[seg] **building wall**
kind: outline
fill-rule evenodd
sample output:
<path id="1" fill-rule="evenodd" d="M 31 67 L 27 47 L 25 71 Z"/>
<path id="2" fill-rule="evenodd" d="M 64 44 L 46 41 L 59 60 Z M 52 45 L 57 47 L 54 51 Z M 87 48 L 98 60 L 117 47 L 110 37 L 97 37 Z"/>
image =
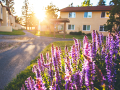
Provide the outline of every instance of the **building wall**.
<path id="1" fill-rule="evenodd" d="M 60 14 L 61 18 L 68 18 L 70 21 L 70 23 L 67 23 L 66 26 L 66 31 L 68 35 L 70 32 L 75 32 L 82 31 L 84 33 L 91 33 L 93 29 L 94 30 L 98 30 L 96 31 L 101 32 L 105 35 L 109 34 L 108 33 L 107 31 L 99 31 L 100 25 L 102 25 L 106 24 L 108 18 L 101 18 L 101 11 L 95 11 L 93 12 L 92 13 L 92 17 L 90 18 L 84 18 L 84 12 L 76 12 L 76 14 L 75 18 L 69 18 L 69 12 L 61 12 Z M 83 25 L 92 25 L 90 27 L 90 31 L 83 31 Z M 73 30 L 68 30 L 68 26 L 69 24 L 74 25 L 75 25 L 75 29 Z"/>
<path id="2" fill-rule="evenodd" d="M 15 23 L 15 27 L 18 27 L 18 29 L 21 29 L 21 25 L 17 23 Z"/>
<path id="3" fill-rule="evenodd" d="M 10 19 L 10 25 L 11 27 L 13 23 L 12 16 L 12 15 L 9 15 Z"/>
<path id="4" fill-rule="evenodd" d="M 0 31 L 11 32 L 12 32 L 12 27 L 10 26 L 0 26 Z"/>
<path id="5" fill-rule="evenodd" d="M 7 18 L 6 14 L 6 10 L 7 12 L 6 7 L 2 7 L 3 15 L 3 20 L 1 26 L 7 26 L 7 19 L 6 16 Z"/>
<path id="6" fill-rule="evenodd" d="M 11 26 L 15 27 L 15 18 L 16 17 L 12 16 L 12 23 L 13 25 Z"/>

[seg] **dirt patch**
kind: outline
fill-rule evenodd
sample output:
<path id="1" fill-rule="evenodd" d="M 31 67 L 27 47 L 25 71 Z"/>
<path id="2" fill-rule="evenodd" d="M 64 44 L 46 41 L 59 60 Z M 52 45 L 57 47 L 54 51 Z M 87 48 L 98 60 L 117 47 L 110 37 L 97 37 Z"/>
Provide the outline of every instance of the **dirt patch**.
<path id="1" fill-rule="evenodd" d="M 0 38 L 1 39 L 14 39 L 21 40 L 25 40 L 34 39 L 29 37 L 24 37 L 12 36 L 3 36 L 1 37 Z"/>
<path id="2" fill-rule="evenodd" d="M 18 46 L 22 44 L 21 42 L 0 42 L 0 53 L 1 53 L 10 49 Z"/>

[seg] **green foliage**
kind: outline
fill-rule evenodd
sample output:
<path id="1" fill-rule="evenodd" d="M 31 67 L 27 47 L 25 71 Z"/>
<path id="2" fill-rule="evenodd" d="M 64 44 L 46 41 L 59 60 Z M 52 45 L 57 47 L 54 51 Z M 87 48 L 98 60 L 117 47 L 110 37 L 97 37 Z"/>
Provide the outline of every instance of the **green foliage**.
<path id="1" fill-rule="evenodd" d="M 34 11 L 33 13 L 32 11 L 29 15 L 28 13 L 27 21 L 28 19 L 27 25 L 30 27 L 34 27 L 39 24 L 39 21 L 35 15 Z"/>
<path id="2" fill-rule="evenodd" d="M 105 0 L 99 0 L 98 5 L 99 6 L 105 6 Z"/>
<path id="3" fill-rule="evenodd" d="M 11 13 L 14 14 L 15 14 L 14 4 L 14 0 L 2 0 L 3 2 L 4 4 L 5 2 L 6 7 L 8 7 L 9 8 Z"/>
<path id="4" fill-rule="evenodd" d="M 0 35 L 24 35 L 26 34 L 22 31 L 24 30 L 14 30 L 11 32 L 4 32 L 0 31 Z"/>
<path id="5" fill-rule="evenodd" d="M 65 37 L 66 38 L 74 39 L 73 38 L 73 37 L 79 39 L 83 39 L 83 38 L 85 34 L 83 32 L 82 34 L 84 35 L 74 35 L 76 34 L 72 35 L 67 34 Z M 52 33 L 47 32 L 47 33 L 43 31 L 41 32 L 40 33 L 39 36 L 54 37 L 54 34 Z M 39 32 L 40 31 L 34 30 L 29 30 L 31 31 L 27 31 L 29 32 L 35 35 L 37 35 L 35 34 Z M 63 38 L 63 34 L 56 34 L 55 37 L 58 38 Z M 91 41 L 92 38 L 90 33 L 89 33 L 87 34 L 86 34 Z"/>
<path id="6" fill-rule="evenodd" d="M 82 2 L 81 6 L 92 6 L 92 4 L 90 4 L 90 0 L 84 0 L 84 2 Z"/>
<path id="7" fill-rule="evenodd" d="M 46 7 L 45 8 L 46 11 L 45 11 L 47 18 L 48 19 L 57 18 L 58 17 L 57 13 L 59 9 L 57 8 L 59 7 L 57 7 L 51 3 L 49 3 L 51 4 Z"/>
<path id="8" fill-rule="evenodd" d="M 111 32 L 115 29 L 118 29 L 120 32 L 120 0 L 113 0 L 109 3 L 112 5 L 111 10 L 109 13 L 110 15 L 108 21 L 107 19 L 107 24 L 105 25 L 105 29 L 106 29 Z M 114 29 L 113 30 L 113 28 L 114 28 Z"/>

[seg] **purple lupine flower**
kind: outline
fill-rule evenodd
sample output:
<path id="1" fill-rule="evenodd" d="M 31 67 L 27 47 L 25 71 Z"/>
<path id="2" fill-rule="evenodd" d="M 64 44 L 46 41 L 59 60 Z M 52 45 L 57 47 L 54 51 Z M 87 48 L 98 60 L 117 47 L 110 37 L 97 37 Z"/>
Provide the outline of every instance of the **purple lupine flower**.
<path id="1" fill-rule="evenodd" d="M 34 90 L 35 88 L 34 89 L 35 81 L 32 79 L 31 75 L 30 78 L 29 76 L 25 82 L 25 84 L 28 90 Z"/>
<path id="2" fill-rule="evenodd" d="M 25 90 L 24 84 L 22 84 L 21 90 Z"/>
<path id="3" fill-rule="evenodd" d="M 65 77 L 65 82 L 66 82 L 65 86 L 65 90 L 73 90 L 73 85 L 71 80 L 71 76 L 69 72 L 70 71 L 66 72 Z"/>
<path id="4" fill-rule="evenodd" d="M 92 61 L 92 57 L 86 55 L 84 55 L 84 63 L 83 63 L 82 73 L 83 73 L 83 76 L 85 81 L 85 84 L 87 86 L 87 88 L 89 90 L 90 88 L 91 87 L 92 90 L 94 90 L 93 80 L 95 80 L 95 64 L 94 61 Z M 89 87 L 89 86 L 91 86 Z"/>
<path id="5" fill-rule="evenodd" d="M 37 78 L 41 77 L 41 71 L 38 67 L 37 65 L 34 65 L 32 69 L 32 72 L 35 73 Z"/>
<path id="6" fill-rule="evenodd" d="M 65 72 L 69 72 L 71 76 L 72 73 L 72 69 L 71 62 L 68 56 L 67 56 L 65 60 Z"/>
<path id="7" fill-rule="evenodd" d="M 37 60 L 38 66 L 41 72 L 45 71 L 44 70 L 43 64 L 41 60 L 39 59 Z"/>
<path id="8" fill-rule="evenodd" d="M 68 48 L 66 44 L 65 49 L 65 53 L 67 56 L 68 52 Z"/>
<path id="9" fill-rule="evenodd" d="M 106 68 L 108 81 L 109 83 L 109 87 L 110 89 L 112 85 L 113 88 L 114 85 L 114 83 L 115 79 L 114 81 L 115 76 L 114 73 L 115 75 L 114 70 L 115 70 L 113 66 L 114 64 L 112 60 L 112 57 L 110 53 L 107 53 L 106 57 L 105 58 Z"/>
<path id="10" fill-rule="evenodd" d="M 48 72 L 51 84 L 52 86 L 53 76 L 53 71 L 52 67 L 53 63 L 52 64 L 52 59 L 50 59 L 51 63 L 50 61 Z"/>
<path id="11" fill-rule="evenodd" d="M 47 64 L 48 62 L 49 64 L 49 53 L 46 53 Z"/>
<path id="12" fill-rule="evenodd" d="M 88 89 L 89 87 L 89 75 L 90 77 L 89 72 L 89 68 L 90 70 L 89 65 L 89 61 L 85 59 L 83 64 L 82 71 L 82 72 L 84 76 L 85 84 Z"/>
<path id="13" fill-rule="evenodd" d="M 92 48 L 90 43 L 89 42 L 87 38 L 87 36 L 84 36 L 83 42 L 84 42 L 83 46 L 84 44 L 83 49 L 83 54 L 88 56 L 92 56 L 92 55 L 91 51 L 92 53 L 91 48 Z"/>
<path id="14" fill-rule="evenodd" d="M 96 48 L 97 50 L 101 47 L 100 42 L 100 36 L 98 32 L 96 30 Z"/>
<path id="15" fill-rule="evenodd" d="M 103 41 L 104 37 L 102 33 L 100 33 L 99 37 L 100 35 L 100 43 L 101 47 L 104 42 L 104 39 Z"/>
<path id="16" fill-rule="evenodd" d="M 74 68 L 76 71 L 77 67 L 77 59 L 78 61 L 77 56 L 78 56 L 77 49 L 76 50 L 75 46 L 74 44 L 71 48 L 71 52 L 72 62 L 74 64 Z"/>
<path id="17" fill-rule="evenodd" d="M 61 83 L 61 79 L 59 73 L 58 66 L 58 62 L 56 57 L 54 57 L 54 65 L 55 73 L 56 83 L 56 87 L 55 85 L 56 89 L 56 90 L 60 90 Z M 56 56 L 56 55 L 55 54 L 55 56 Z"/>
<path id="18" fill-rule="evenodd" d="M 80 52 L 79 54 L 80 50 L 81 43 L 82 42 L 78 41 L 78 39 L 73 38 L 74 40 L 75 48 L 77 52 L 76 51 L 77 55 L 77 61 L 80 57 L 79 58 L 80 54 Z"/>
<path id="19" fill-rule="evenodd" d="M 88 37 L 85 35 L 83 39 L 83 47 L 85 43 L 88 43 Z"/>
<path id="20" fill-rule="evenodd" d="M 41 77 L 40 78 L 36 78 L 35 90 L 46 90 L 46 89 Z"/>
<path id="21" fill-rule="evenodd" d="M 105 60 L 106 50 L 105 44 L 102 48 L 101 55 L 102 60 Z"/>
<path id="22" fill-rule="evenodd" d="M 95 30 L 93 30 L 92 35 L 92 56 L 93 60 L 95 60 L 97 51 L 96 48 L 96 34 Z"/>
<path id="23" fill-rule="evenodd" d="M 74 76 L 75 83 L 76 87 L 76 90 L 81 90 L 82 88 L 82 73 L 79 71 L 77 71 Z"/>
<path id="24" fill-rule="evenodd" d="M 115 36 L 113 36 L 113 41 L 111 45 L 111 47 L 113 51 L 112 54 L 113 52 L 113 57 L 116 62 L 117 58 L 117 54 L 118 54 L 120 39 L 119 41 L 119 34 L 118 36 L 117 32 Z"/>
<path id="25" fill-rule="evenodd" d="M 52 43 L 51 52 L 51 57 L 53 63 L 54 57 L 54 47 Z"/>
<path id="26" fill-rule="evenodd" d="M 40 54 L 40 59 L 42 63 L 43 66 L 44 63 L 44 59 L 43 54 Z"/>
<path id="27" fill-rule="evenodd" d="M 112 51 L 112 48 L 109 47 L 112 45 L 113 39 L 113 35 L 109 33 L 108 36 L 108 50 L 111 50 Z M 112 52 L 110 53 L 112 54 Z"/>
<path id="28" fill-rule="evenodd" d="M 106 36 L 106 51 L 109 50 L 108 47 L 109 49 L 108 44 L 108 36 Z"/>
<path id="29" fill-rule="evenodd" d="M 61 53 L 61 52 L 58 48 L 57 46 L 56 49 L 56 57 L 58 64 L 57 62 L 59 70 L 61 70 L 61 55 L 60 57 Z"/>

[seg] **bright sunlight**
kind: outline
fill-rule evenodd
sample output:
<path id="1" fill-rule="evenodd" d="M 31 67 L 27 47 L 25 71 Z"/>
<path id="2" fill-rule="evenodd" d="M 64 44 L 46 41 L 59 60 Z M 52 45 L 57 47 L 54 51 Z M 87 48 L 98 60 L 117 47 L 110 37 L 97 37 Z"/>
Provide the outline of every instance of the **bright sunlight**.
<path id="1" fill-rule="evenodd" d="M 45 11 L 44 10 L 40 10 L 39 8 L 34 11 L 37 18 L 41 21 L 43 21 L 43 20 L 45 17 Z"/>
<path id="2" fill-rule="evenodd" d="M 46 15 L 45 16 L 45 11 L 43 5 L 41 5 L 41 1 L 40 0 L 36 0 L 38 1 L 36 2 L 32 0 L 31 1 L 33 4 L 34 11 L 37 18 L 41 21 L 43 21 L 43 19 L 44 19 Z"/>

